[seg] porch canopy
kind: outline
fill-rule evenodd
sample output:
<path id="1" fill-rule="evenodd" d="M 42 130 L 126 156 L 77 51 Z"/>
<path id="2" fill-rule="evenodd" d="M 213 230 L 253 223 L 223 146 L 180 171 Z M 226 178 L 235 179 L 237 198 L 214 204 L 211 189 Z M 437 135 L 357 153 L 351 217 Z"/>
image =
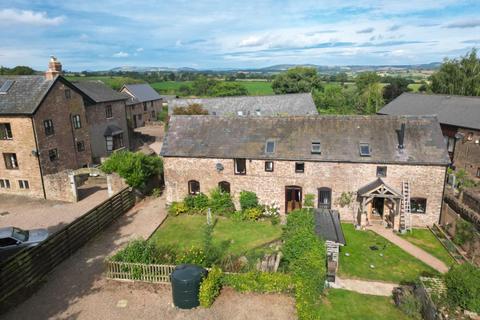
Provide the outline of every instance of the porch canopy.
<path id="1" fill-rule="evenodd" d="M 380 178 L 360 188 L 357 192 L 358 196 L 362 197 L 366 203 L 374 198 L 386 198 L 390 199 L 395 200 L 401 199 L 402 197 L 401 193 L 400 193 L 393 188 L 389 186 Z"/>
<path id="2" fill-rule="evenodd" d="M 345 245 L 346 243 L 342 228 L 341 227 L 339 212 L 336 210 L 318 208 L 314 210 L 315 218 L 315 231 L 317 235 L 321 236 L 324 240 L 331 241 L 337 243 L 341 245 Z"/>

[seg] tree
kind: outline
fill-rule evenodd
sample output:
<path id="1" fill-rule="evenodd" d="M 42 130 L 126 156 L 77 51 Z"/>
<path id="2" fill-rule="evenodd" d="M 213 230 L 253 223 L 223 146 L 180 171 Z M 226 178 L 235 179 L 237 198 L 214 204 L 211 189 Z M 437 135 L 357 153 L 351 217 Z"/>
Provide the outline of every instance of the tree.
<path id="1" fill-rule="evenodd" d="M 207 94 L 210 96 L 218 97 L 233 96 L 237 96 L 248 95 L 248 92 L 246 88 L 242 85 L 238 83 L 230 82 L 218 82 L 212 87 L 208 90 Z"/>
<path id="2" fill-rule="evenodd" d="M 468 53 L 459 59 L 450 59 L 446 58 L 438 71 L 431 76 L 431 88 L 434 93 L 474 96 L 480 96 L 480 60 L 477 56 L 477 49 L 473 49 Z"/>
<path id="3" fill-rule="evenodd" d="M 358 92 L 363 92 L 369 85 L 380 82 L 380 76 L 375 72 L 362 72 L 357 75 L 355 79 L 355 82 Z"/>
<path id="4" fill-rule="evenodd" d="M 208 95 L 208 91 L 218 82 L 216 80 L 208 78 L 204 75 L 200 75 L 193 81 L 192 85 L 192 89 L 193 93 L 194 94 L 198 96 L 204 96 Z"/>
<path id="5" fill-rule="evenodd" d="M 183 84 L 179 87 L 178 92 L 179 94 L 183 96 L 187 96 L 192 94 L 192 90 L 191 87 L 185 84 Z"/>
<path id="6" fill-rule="evenodd" d="M 383 96 L 384 99 L 386 103 L 388 103 L 400 95 L 405 92 L 411 91 L 408 87 L 408 85 L 413 82 L 412 81 L 401 77 L 389 77 L 384 80 L 389 84 L 384 87 Z"/>
<path id="7" fill-rule="evenodd" d="M 315 91 L 313 97 L 317 108 L 320 114 L 350 114 L 354 113 L 354 97 L 351 92 L 339 85 L 331 84 L 327 84 L 322 91 L 319 90 Z"/>
<path id="8" fill-rule="evenodd" d="M 383 89 L 382 85 L 378 82 L 374 82 L 366 86 L 363 91 L 359 93 L 357 100 L 357 105 L 358 111 L 362 114 L 373 114 L 377 113 L 384 104 L 383 93 Z"/>
<path id="9" fill-rule="evenodd" d="M 321 82 L 316 69 L 308 67 L 296 67 L 288 70 L 277 75 L 272 83 L 272 87 L 275 93 L 276 94 L 295 93 L 310 92 L 315 89 L 321 89 L 322 87 Z"/>

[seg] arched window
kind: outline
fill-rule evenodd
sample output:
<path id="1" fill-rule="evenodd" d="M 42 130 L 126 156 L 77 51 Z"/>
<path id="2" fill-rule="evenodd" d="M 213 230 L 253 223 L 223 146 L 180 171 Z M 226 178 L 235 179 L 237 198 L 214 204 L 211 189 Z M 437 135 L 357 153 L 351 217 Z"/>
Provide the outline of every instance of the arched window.
<path id="1" fill-rule="evenodd" d="M 201 193 L 200 192 L 200 183 L 198 181 L 194 180 L 190 180 L 189 182 L 188 180 L 188 190 L 189 194 L 194 195 Z"/>
<path id="2" fill-rule="evenodd" d="M 230 193 L 230 183 L 226 181 L 220 181 L 218 185 L 221 191 L 226 193 Z"/>

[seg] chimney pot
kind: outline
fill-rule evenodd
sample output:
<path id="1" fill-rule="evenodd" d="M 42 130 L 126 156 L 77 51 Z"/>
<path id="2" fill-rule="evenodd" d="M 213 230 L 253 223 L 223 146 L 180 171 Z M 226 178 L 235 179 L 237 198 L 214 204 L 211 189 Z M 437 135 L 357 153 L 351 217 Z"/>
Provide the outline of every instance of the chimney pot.
<path id="1" fill-rule="evenodd" d="M 51 56 L 48 65 L 48 69 L 45 74 L 46 79 L 49 80 L 53 80 L 56 76 L 61 74 L 62 72 L 62 65 L 60 61 L 54 56 Z"/>

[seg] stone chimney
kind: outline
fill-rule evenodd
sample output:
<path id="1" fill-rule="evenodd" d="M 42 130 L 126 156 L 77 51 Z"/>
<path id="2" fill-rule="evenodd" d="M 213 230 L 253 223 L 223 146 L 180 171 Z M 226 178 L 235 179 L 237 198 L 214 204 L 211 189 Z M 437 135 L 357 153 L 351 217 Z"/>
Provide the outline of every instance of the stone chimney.
<path id="1" fill-rule="evenodd" d="M 62 72 L 62 64 L 58 61 L 56 57 L 52 56 L 51 57 L 48 66 L 48 70 L 46 71 L 45 76 L 47 80 L 51 80 L 55 78 L 56 76 L 61 74 Z"/>

